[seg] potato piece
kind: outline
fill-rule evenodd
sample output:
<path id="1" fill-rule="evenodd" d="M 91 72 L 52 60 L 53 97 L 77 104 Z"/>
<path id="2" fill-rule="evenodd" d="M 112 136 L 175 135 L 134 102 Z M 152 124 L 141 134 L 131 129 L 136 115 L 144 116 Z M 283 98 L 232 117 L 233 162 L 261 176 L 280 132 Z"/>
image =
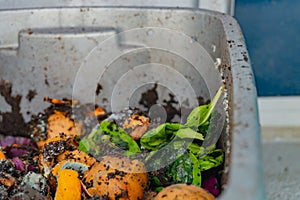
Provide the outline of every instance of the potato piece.
<path id="1" fill-rule="evenodd" d="M 58 181 L 57 189 L 55 195 L 55 200 L 80 200 L 81 198 L 81 185 L 80 181 L 78 177 L 78 172 L 73 170 L 67 169 L 62 170 L 58 171 Z"/>
<path id="2" fill-rule="evenodd" d="M 65 161 L 62 161 L 57 164 L 52 168 L 51 172 L 53 176 L 55 176 L 59 173 L 58 172 L 64 169 L 71 169 L 78 172 L 84 172 L 88 170 L 89 166 L 86 165 L 82 163 L 81 163 L 67 160 L 63 160 Z"/>
<path id="3" fill-rule="evenodd" d="M 44 176 L 47 177 L 50 173 L 52 167 L 56 164 L 55 159 L 58 156 L 64 152 L 59 152 L 61 151 L 65 151 L 69 149 L 73 149 L 78 147 L 78 142 L 75 136 L 70 136 L 62 134 L 61 135 L 56 137 L 47 139 L 48 140 L 38 142 L 36 143 L 38 147 L 42 150 L 40 154 L 39 155 L 39 168 L 43 173 L 44 171 Z M 47 150 L 50 144 L 50 146 L 62 147 L 64 148 L 52 149 L 51 151 L 47 151 Z M 62 146 L 59 145 L 61 144 Z"/>
<path id="4" fill-rule="evenodd" d="M 37 142 L 36 143 L 39 149 L 42 149 L 46 146 L 44 145 L 48 145 L 48 144 L 62 141 L 66 141 L 66 142 L 70 143 L 70 145 L 78 146 L 78 141 L 74 135 L 69 136 L 69 135 L 62 134 L 60 135 L 55 137 L 49 138 L 46 140 L 41 141 Z"/>
<path id="5" fill-rule="evenodd" d="M 150 119 L 147 117 L 140 115 L 139 115 L 134 114 L 129 117 L 125 119 L 123 126 L 123 129 L 127 131 L 128 129 L 132 131 L 129 131 L 130 136 L 135 140 L 136 140 L 140 139 L 147 130 L 149 125 L 150 125 Z"/>
<path id="6" fill-rule="evenodd" d="M 208 192 L 202 188 L 193 185 L 181 184 L 174 184 L 165 188 L 160 192 L 158 194 L 155 199 L 156 200 L 167 200 L 182 199 L 205 200 L 215 200 L 215 197 Z"/>
<path id="7" fill-rule="evenodd" d="M 58 156 L 57 155 L 56 161 L 59 162 L 64 161 L 62 160 L 67 160 L 71 161 L 72 160 L 76 162 L 79 162 L 85 164 L 89 166 L 93 165 L 96 161 L 97 160 L 93 157 L 92 157 L 84 152 L 79 150 L 75 150 L 71 151 L 66 151 Z"/>
<path id="8" fill-rule="evenodd" d="M 128 199 L 133 200 L 142 199 L 147 188 L 147 184 L 148 180 L 147 176 L 146 169 L 143 163 L 137 160 L 132 160 L 126 157 L 121 158 L 109 156 L 105 156 L 101 162 L 97 163 L 88 171 L 84 175 L 84 183 L 88 186 L 86 190 L 91 195 L 99 195 L 103 197 L 107 197 L 110 199 Z"/>
<path id="9" fill-rule="evenodd" d="M 81 123 L 76 123 L 72 120 L 69 118 L 65 116 L 65 113 L 55 110 L 53 114 L 51 114 L 48 118 L 48 127 L 47 138 L 53 138 L 58 136 L 62 133 L 66 134 L 67 135 L 81 135 L 82 130 L 83 128 Z"/>

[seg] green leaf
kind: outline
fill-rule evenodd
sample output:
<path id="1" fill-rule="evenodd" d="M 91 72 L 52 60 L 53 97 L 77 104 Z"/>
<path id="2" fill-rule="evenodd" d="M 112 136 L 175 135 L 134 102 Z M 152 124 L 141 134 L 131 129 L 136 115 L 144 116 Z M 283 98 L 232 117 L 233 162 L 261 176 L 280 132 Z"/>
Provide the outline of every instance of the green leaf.
<path id="1" fill-rule="evenodd" d="M 90 153 L 89 150 L 93 144 L 92 145 L 90 141 L 86 139 L 82 139 L 79 144 L 78 149 L 79 150 L 84 152 L 88 154 Z"/>
<path id="2" fill-rule="evenodd" d="M 192 153 L 188 153 L 181 156 L 172 163 L 168 169 L 166 175 L 174 178 L 172 179 L 174 183 L 187 183 L 192 184 L 197 186 L 201 186 L 201 174 L 200 165 L 198 160 Z"/>
<path id="3" fill-rule="evenodd" d="M 169 176 L 173 178 L 173 182 L 176 183 L 192 183 L 193 179 L 193 175 L 192 170 L 193 172 L 192 164 L 191 160 L 188 154 L 185 154 L 181 156 L 172 163 L 168 169 L 167 174 L 167 176 Z"/>
<path id="4" fill-rule="evenodd" d="M 203 140 L 204 138 L 202 134 L 197 132 L 190 128 L 181 128 L 183 129 L 179 129 L 175 134 L 177 136 L 182 139 L 194 139 Z"/>
<path id="5" fill-rule="evenodd" d="M 91 133 L 87 136 L 81 139 L 79 143 L 78 150 L 82 151 L 88 154 L 90 153 L 90 150 L 93 150 L 97 155 L 99 152 L 99 148 L 97 144 L 95 142 L 95 137 L 103 132 L 99 129 L 93 129 Z"/>
<path id="6" fill-rule="evenodd" d="M 208 105 L 204 105 L 194 108 L 191 112 L 187 118 L 187 122 L 186 122 L 185 126 L 196 129 L 200 126 L 205 125 L 208 121 L 214 108 L 220 97 L 225 87 L 225 85 L 223 84 L 218 91 L 211 102 Z"/>
<path id="7" fill-rule="evenodd" d="M 161 186 L 154 189 L 156 190 L 154 191 L 159 192 L 163 190 L 165 188 Z"/>
<path id="8" fill-rule="evenodd" d="M 92 131 L 90 134 L 86 136 L 80 141 L 78 149 L 90 154 L 91 150 L 96 156 L 100 152 L 101 144 L 102 143 L 111 143 L 111 147 L 116 148 L 120 148 L 125 151 L 125 155 L 130 156 L 131 156 L 139 152 L 141 152 L 139 145 L 128 135 L 126 131 L 125 131 L 120 127 L 114 123 L 109 121 L 103 121 L 100 125 L 98 129 Z"/>
<path id="9" fill-rule="evenodd" d="M 217 149 L 213 150 L 203 157 L 199 159 L 200 167 L 201 167 L 201 171 L 205 171 L 218 166 L 222 164 L 224 161 L 224 154 L 222 150 L 220 149 Z"/>
<path id="10" fill-rule="evenodd" d="M 141 145 L 150 150 L 156 150 L 160 148 L 171 141 L 172 140 L 174 136 L 174 132 L 176 132 L 181 126 L 181 124 L 173 123 L 164 123 L 153 129 L 147 132 L 141 137 L 140 141 Z"/>
<path id="11" fill-rule="evenodd" d="M 149 170 L 157 169 L 157 167 L 162 167 L 166 166 L 166 164 L 174 162 L 177 159 L 181 156 L 187 153 L 187 146 L 188 144 L 183 140 L 179 138 L 175 138 L 167 145 L 161 148 L 158 148 L 158 150 L 152 150 L 145 159 L 145 163 L 147 164 Z"/>
<path id="12" fill-rule="evenodd" d="M 200 187 L 201 185 L 201 171 L 200 164 L 197 158 L 194 154 L 190 153 L 189 154 L 190 158 L 193 164 L 193 180 L 192 184 Z"/>
<path id="13" fill-rule="evenodd" d="M 199 157 L 199 156 L 204 154 L 206 150 L 205 149 L 204 147 L 200 146 L 199 145 L 195 143 L 191 143 L 188 147 L 189 151 L 195 155 L 195 156 Z"/>
<path id="14" fill-rule="evenodd" d="M 222 85 L 213 99 L 211 103 L 207 105 L 203 105 L 196 108 L 190 113 L 187 119 L 187 124 L 183 125 L 176 123 L 165 123 L 158 126 L 158 127 L 147 132 L 141 137 L 140 142 L 142 146 L 149 150 L 156 150 L 164 146 L 170 142 L 175 136 L 177 136 L 182 139 L 194 139 L 203 140 L 203 135 L 195 131 L 198 129 L 207 131 L 209 124 L 209 119 L 214 108 L 217 102 L 221 95 L 225 85 Z"/>

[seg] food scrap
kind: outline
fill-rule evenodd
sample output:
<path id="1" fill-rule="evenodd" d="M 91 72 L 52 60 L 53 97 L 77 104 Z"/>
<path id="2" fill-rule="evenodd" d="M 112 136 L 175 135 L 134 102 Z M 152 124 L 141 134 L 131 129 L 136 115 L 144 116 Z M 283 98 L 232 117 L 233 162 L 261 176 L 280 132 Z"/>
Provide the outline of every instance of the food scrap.
<path id="1" fill-rule="evenodd" d="M 184 124 L 169 122 L 158 124 L 152 123 L 150 118 L 140 110 L 134 109 L 125 110 L 118 113 L 108 113 L 99 105 L 81 104 L 75 100 L 62 99 L 62 100 L 47 97 L 43 100 L 51 105 L 41 113 L 33 117 L 29 124 L 29 137 L 7 136 L 0 140 L 0 199 L 24 199 L 28 198 L 65 200 L 88 199 L 127 199 L 131 200 L 146 199 L 206 199 L 214 200 L 220 193 L 220 178 L 224 161 L 224 153 L 215 143 L 205 148 L 202 144 L 208 132 L 211 116 L 215 113 L 214 108 L 224 89 L 223 85 L 209 104 L 201 105 L 192 110 Z M 218 172 L 212 175 L 212 170 Z"/>
<path id="2" fill-rule="evenodd" d="M 213 200 L 215 199 L 213 195 L 212 195 L 208 192 L 200 187 L 192 186 L 194 185 L 180 184 L 174 184 L 163 189 L 155 198 L 155 200 L 165 200 L 184 199 L 203 200 Z"/>
<path id="3" fill-rule="evenodd" d="M 58 171 L 57 178 L 58 179 L 57 188 L 55 194 L 55 199 L 58 200 L 80 200 L 81 198 L 81 185 L 80 181 L 78 177 L 78 172 L 74 170 L 67 169 L 63 169 Z"/>

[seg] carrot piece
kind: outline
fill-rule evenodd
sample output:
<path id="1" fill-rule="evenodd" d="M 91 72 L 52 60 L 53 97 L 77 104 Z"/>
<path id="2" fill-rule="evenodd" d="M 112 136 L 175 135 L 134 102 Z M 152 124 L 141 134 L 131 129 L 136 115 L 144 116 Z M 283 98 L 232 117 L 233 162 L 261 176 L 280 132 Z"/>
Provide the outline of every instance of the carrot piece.
<path id="1" fill-rule="evenodd" d="M 57 189 L 55 195 L 55 200 L 80 200 L 81 198 L 81 185 L 80 181 L 78 177 L 78 172 L 73 170 L 68 169 L 65 169 L 58 171 L 58 182 Z"/>
<path id="2" fill-rule="evenodd" d="M 79 104 L 79 102 L 75 100 L 65 99 L 60 100 L 60 99 L 51 98 L 46 96 L 45 98 L 44 96 L 44 101 L 48 102 L 55 105 L 75 105 Z"/>
<path id="3" fill-rule="evenodd" d="M 5 154 L 1 151 L 0 152 L 0 160 L 5 159 L 6 159 L 6 158 Z"/>
<path id="4" fill-rule="evenodd" d="M 101 106 L 96 106 L 94 110 L 90 110 L 87 108 L 86 118 L 87 117 L 92 117 L 97 116 L 95 117 L 106 114 L 106 110 L 105 112 L 104 108 L 100 107 Z"/>

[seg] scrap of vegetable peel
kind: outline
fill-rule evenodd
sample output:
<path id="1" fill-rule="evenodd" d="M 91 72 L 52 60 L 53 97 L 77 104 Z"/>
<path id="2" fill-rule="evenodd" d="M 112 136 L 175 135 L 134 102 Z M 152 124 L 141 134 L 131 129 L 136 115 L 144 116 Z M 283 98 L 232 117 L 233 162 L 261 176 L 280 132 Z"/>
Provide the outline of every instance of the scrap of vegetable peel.
<path id="1" fill-rule="evenodd" d="M 81 185 L 80 181 L 78 177 L 78 172 L 70 169 L 64 169 L 59 171 L 58 172 L 57 183 L 57 187 L 55 195 L 55 200 L 80 200 L 81 198 Z"/>

